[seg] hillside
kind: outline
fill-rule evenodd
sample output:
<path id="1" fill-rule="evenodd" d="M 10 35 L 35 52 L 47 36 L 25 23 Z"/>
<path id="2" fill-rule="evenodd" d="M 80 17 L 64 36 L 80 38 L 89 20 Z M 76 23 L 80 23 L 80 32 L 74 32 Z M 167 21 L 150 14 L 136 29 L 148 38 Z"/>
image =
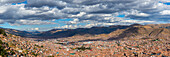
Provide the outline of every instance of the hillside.
<path id="1" fill-rule="evenodd" d="M 118 40 L 125 39 L 123 40 L 128 39 L 139 39 L 146 38 L 144 39 L 155 38 L 166 38 L 166 39 L 170 38 L 170 28 L 168 28 L 170 25 L 168 24 L 157 24 L 153 25 L 154 24 L 150 25 L 134 25 L 129 27 L 125 29 L 118 29 L 109 33 L 110 34 L 104 34 L 92 35 L 88 34 L 82 35 L 75 35 L 71 37 L 63 38 L 65 39 L 69 39 L 67 40 L 72 39 L 74 41 L 92 41 L 105 40 L 103 41 L 108 40 Z M 158 25 L 160 26 L 157 26 Z"/>
<path id="2" fill-rule="evenodd" d="M 133 25 L 125 29 L 118 29 L 107 34 L 99 34 L 95 35 L 89 34 L 79 35 L 75 35 L 70 37 L 62 38 L 50 39 L 46 40 L 37 38 L 24 38 L 10 34 L 7 33 L 6 34 L 4 29 L 0 29 L 0 57 L 58 57 L 58 56 L 62 57 L 71 56 L 75 57 L 80 56 L 80 55 L 85 57 L 87 55 L 91 57 L 94 56 L 102 56 L 109 57 L 104 55 L 106 55 L 118 57 L 152 57 L 150 56 L 163 57 L 170 56 L 169 52 L 170 52 L 169 46 L 170 36 L 170 29 L 166 26 L 162 27 L 162 26 L 148 25 Z M 50 30 L 52 31 L 48 33 L 53 33 L 63 31 L 61 30 Z M 108 51 L 109 49 L 109 53 Z"/>
<path id="3" fill-rule="evenodd" d="M 55 29 L 48 31 L 38 34 L 36 34 L 30 37 L 37 38 L 60 38 L 69 37 L 77 35 L 86 35 L 87 34 L 92 35 L 107 34 L 111 33 L 111 32 L 116 30 L 119 29 L 124 29 L 129 27 L 131 26 L 112 26 L 108 27 L 99 27 L 85 28 L 71 29 L 66 29 L 58 30 L 60 29 Z"/>
<path id="4" fill-rule="evenodd" d="M 160 27 L 154 25 L 150 26 L 152 25 L 146 25 L 144 26 L 135 26 L 128 28 L 121 32 L 122 33 L 116 36 L 118 37 L 112 37 L 109 39 L 107 40 L 111 40 L 116 38 L 120 39 L 121 38 L 170 38 L 170 29 L 169 28 L 165 28 L 170 26 Z M 117 34 L 113 32 L 113 33 L 110 34 Z"/>
<path id="5" fill-rule="evenodd" d="M 18 30 L 14 29 L 6 28 L 0 28 L 1 29 L 5 30 L 6 33 L 15 35 L 23 37 L 31 36 L 37 34 L 42 33 L 39 31 L 33 31 L 31 32 Z"/>
<path id="6" fill-rule="evenodd" d="M 105 39 L 111 40 L 125 38 L 146 37 L 169 37 L 170 24 L 154 24 L 144 25 L 135 24 L 128 26 L 124 26 L 118 25 L 106 27 L 99 27 L 85 28 L 69 29 L 53 29 L 48 31 L 42 32 L 30 32 L 17 30 L 11 29 L 5 29 L 5 30 L 7 33 L 16 35 L 24 37 L 33 38 L 41 38 L 45 39 L 54 38 L 62 38 L 79 37 L 86 38 L 93 37 L 98 39 L 102 39 L 107 40 Z"/>

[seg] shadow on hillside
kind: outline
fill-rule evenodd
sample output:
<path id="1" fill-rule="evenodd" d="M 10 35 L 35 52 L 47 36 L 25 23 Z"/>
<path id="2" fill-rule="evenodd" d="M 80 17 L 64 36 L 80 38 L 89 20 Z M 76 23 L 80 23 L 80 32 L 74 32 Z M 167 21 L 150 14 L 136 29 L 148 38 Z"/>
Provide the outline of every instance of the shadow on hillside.
<path id="1" fill-rule="evenodd" d="M 148 29 L 141 27 L 139 28 L 139 27 L 132 27 L 123 32 L 124 32 L 116 37 L 109 38 L 108 40 L 119 40 L 119 39 L 125 38 L 125 37 L 131 37 L 131 36 L 134 36 L 134 37 L 138 35 L 138 36 L 141 35 L 141 37 L 149 36 L 148 37 L 155 37 L 156 38 L 158 37 L 159 34 L 161 34 L 165 30 L 160 28 L 160 29 L 155 28 L 155 29 L 150 29 L 149 27 Z M 145 36 L 144 36 L 145 35 Z"/>
<path id="2" fill-rule="evenodd" d="M 122 39 L 126 37 L 133 36 L 132 34 L 137 34 L 138 33 L 138 29 L 140 28 L 132 27 L 127 30 L 123 32 L 121 33 L 123 34 L 121 34 L 116 37 L 112 37 L 107 40 L 118 40 Z"/>
<path id="3" fill-rule="evenodd" d="M 106 40 L 110 41 L 113 40 L 119 40 L 123 38 L 117 37 L 112 37 Z"/>
<path id="4" fill-rule="evenodd" d="M 54 33 L 53 34 L 49 33 L 51 31 L 48 31 L 44 33 L 31 36 L 33 38 L 63 38 L 70 37 L 76 35 L 83 35 L 88 34 L 93 35 L 104 34 L 108 34 L 118 29 L 125 29 L 131 26 L 111 26 L 109 27 L 99 27 L 85 28 L 71 29 L 65 30 L 67 31 L 62 31 Z"/>
<path id="5" fill-rule="evenodd" d="M 89 39 L 87 40 L 82 40 L 77 42 L 83 42 L 94 41 L 104 41 L 100 39 Z"/>

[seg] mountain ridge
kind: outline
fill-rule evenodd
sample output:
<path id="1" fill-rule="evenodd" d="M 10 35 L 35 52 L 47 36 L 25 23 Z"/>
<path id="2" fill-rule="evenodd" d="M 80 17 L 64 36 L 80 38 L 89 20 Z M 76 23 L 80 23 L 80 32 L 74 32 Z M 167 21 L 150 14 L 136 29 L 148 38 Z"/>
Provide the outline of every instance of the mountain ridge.
<path id="1" fill-rule="evenodd" d="M 165 32 L 163 31 L 168 29 L 169 31 L 170 27 L 170 24 L 154 24 L 142 25 L 138 24 L 134 24 L 132 25 L 115 25 L 107 27 L 99 27 L 85 28 L 69 29 L 53 29 L 48 31 L 42 32 L 37 31 L 35 32 L 30 32 L 17 30 L 11 29 L 5 29 L 7 33 L 16 35 L 29 38 L 41 38 L 45 39 L 56 38 L 65 38 L 74 36 L 79 35 L 79 36 L 88 35 L 92 36 L 97 35 L 104 35 L 99 37 L 107 36 L 110 38 L 116 38 L 114 37 L 121 38 L 125 38 L 137 35 L 145 36 L 149 36 L 156 35 L 153 33 L 161 32 L 161 28 L 163 29 L 162 31 Z M 158 33 L 157 37 L 159 35 Z M 151 32 L 152 30 L 152 34 Z M 149 33 L 151 34 L 148 34 Z"/>
<path id="2" fill-rule="evenodd" d="M 70 37 L 64 39 L 71 39 L 77 41 L 103 41 L 114 40 L 118 40 L 133 39 L 140 39 L 145 38 L 143 39 L 156 38 L 163 38 L 165 39 L 170 38 L 170 28 L 166 28 L 170 26 L 169 24 L 165 24 L 164 26 L 164 23 L 161 27 L 161 25 L 159 26 L 158 27 L 156 23 L 155 25 L 138 25 L 129 27 L 125 29 L 118 29 L 114 31 L 110 32 L 112 33 L 107 34 L 91 35 L 77 35 Z"/>

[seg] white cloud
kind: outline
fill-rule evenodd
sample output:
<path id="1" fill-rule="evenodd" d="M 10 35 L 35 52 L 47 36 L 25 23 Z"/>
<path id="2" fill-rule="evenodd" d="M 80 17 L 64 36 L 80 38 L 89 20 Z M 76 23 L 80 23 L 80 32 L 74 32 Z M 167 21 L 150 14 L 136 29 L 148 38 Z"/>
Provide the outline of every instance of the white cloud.
<path id="1" fill-rule="evenodd" d="M 145 23 L 154 23 L 156 21 L 150 21 L 138 20 L 124 20 L 120 22 L 124 22 L 135 23 L 142 23 L 140 24 Z"/>
<path id="2" fill-rule="evenodd" d="M 39 30 L 39 28 L 35 28 L 34 30 Z"/>
<path id="3" fill-rule="evenodd" d="M 149 14 L 143 13 L 138 13 L 140 14 L 136 14 L 136 16 L 145 16 L 143 17 L 151 16 Z"/>
<path id="4" fill-rule="evenodd" d="M 46 21 L 36 20 L 16 20 L 15 23 L 11 23 L 11 25 L 18 25 L 16 26 L 23 25 L 37 25 L 50 24 L 57 24 L 55 23 Z"/>
<path id="5" fill-rule="evenodd" d="M 72 15 L 69 17 L 81 17 L 87 13 L 85 12 L 80 12 L 80 13 L 76 15 Z"/>
<path id="6" fill-rule="evenodd" d="M 82 26 L 85 27 L 110 25 L 123 24 L 142 23 L 153 23 L 148 21 L 156 21 L 154 22 L 161 21 L 170 21 L 170 17 L 168 17 L 170 14 L 170 6 L 162 3 L 159 3 L 159 1 L 168 1 L 166 0 L 27 0 L 28 4 L 23 4 L 11 5 L 11 3 L 16 3 L 26 1 L 24 0 L 0 0 L 0 20 L 1 18 L 4 22 L 8 22 L 13 25 L 26 25 L 45 24 L 54 24 L 50 22 L 42 21 L 43 20 L 49 20 L 56 21 L 52 19 L 74 19 L 73 21 L 65 22 L 69 25 L 73 25 L 70 27 L 83 27 L 76 24 L 78 24 L 88 20 L 88 22 L 91 24 L 87 24 L 86 26 Z M 115 17 L 120 14 L 124 14 L 126 16 L 123 18 Z M 123 20 L 130 18 L 128 19 L 134 19 L 134 22 L 133 20 Z M 140 22 L 135 20 L 145 20 Z M 65 27 L 69 27 L 71 26 L 67 26 Z M 34 21 L 29 21 L 32 20 Z"/>
<path id="7" fill-rule="evenodd" d="M 4 23 L 5 21 L 1 19 L 0 20 L 0 24 Z"/>
<path id="8" fill-rule="evenodd" d="M 6 7 L 0 6 L 0 14 L 4 13 L 6 11 Z"/>
<path id="9" fill-rule="evenodd" d="M 170 10 L 163 10 L 165 11 L 161 11 L 160 14 L 163 15 L 170 15 Z"/>

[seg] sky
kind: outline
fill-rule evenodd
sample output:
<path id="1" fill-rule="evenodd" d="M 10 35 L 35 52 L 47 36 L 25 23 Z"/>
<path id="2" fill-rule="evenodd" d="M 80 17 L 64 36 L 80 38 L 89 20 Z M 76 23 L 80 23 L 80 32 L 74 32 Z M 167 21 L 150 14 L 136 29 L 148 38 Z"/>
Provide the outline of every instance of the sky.
<path id="1" fill-rule="evenodd" d="M 135 23 L 144 24 L 155 24 L 170 23 L 170 0 L 0 0 L 0 27 L 6 28 L 10 28 L 19 30 L 32 31 L 45 31 L 53 29 L 69 29 L 84 28 L 88 28 L 96 26 L 102 26 L 121 25 L 130 25 Z"/>

